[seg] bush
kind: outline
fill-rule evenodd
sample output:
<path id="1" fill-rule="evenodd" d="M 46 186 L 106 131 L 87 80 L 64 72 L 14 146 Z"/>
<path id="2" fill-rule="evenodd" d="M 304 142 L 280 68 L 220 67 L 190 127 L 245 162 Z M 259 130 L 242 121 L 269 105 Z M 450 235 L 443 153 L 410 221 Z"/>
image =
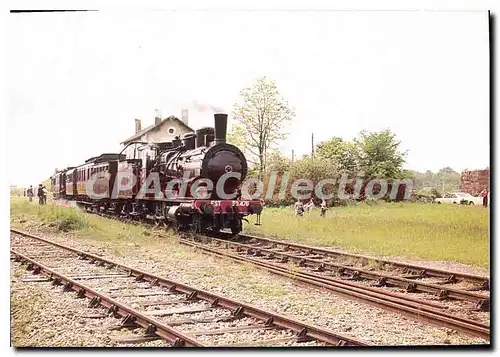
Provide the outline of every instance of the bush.
<path id="1" fill-rule="evenodd" d="M 74 230 L 78 230 L 86 227 L 86 222 L 84 222 L 84 220 L 79 217 L 75 216 L 69 216 L 71 217 L 66 217 L 61 220 L 60 221 L 58 225 L 58 229 L 62 231 L 66 232 Z"/>
<path id="2" fill-rule="evenodd" d="M 416 201 L 431 201 L 435 199 L 436 198 L 441 198 L 442 196 L 439 192 L 439 191 L 434 188 L 430 188 L 428 187 L 420 190 L 415 194 L 413 196 Z"/>
<path id="3" fill-rule="evenodd" d="M 56 227 L 60 230 L 65 232 L 82 229 L 88 227 L 89 225 L 87 218 L 83 213 L 79 212 L 74 208 L 62 207 L 54 205 L 47 205 L 45 206 L 38 206 L 38 217 L 41 221 L 49 223 Z"/>

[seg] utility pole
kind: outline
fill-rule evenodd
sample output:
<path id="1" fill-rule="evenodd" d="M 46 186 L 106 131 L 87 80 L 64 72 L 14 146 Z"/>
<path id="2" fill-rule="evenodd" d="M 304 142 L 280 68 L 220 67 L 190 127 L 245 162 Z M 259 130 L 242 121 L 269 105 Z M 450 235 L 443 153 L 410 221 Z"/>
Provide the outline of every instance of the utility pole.
<path id="1" fill-rule="evenodd" d="M 312 132 L 311 137 L 311 158 L 314 158 L 314 135 Z"/>
<path id="2" fill-rule="evenodd" d="M 291 161 L 293 164 L 294 160 L 294 151 L 292 148 L 292 157 Z"/>

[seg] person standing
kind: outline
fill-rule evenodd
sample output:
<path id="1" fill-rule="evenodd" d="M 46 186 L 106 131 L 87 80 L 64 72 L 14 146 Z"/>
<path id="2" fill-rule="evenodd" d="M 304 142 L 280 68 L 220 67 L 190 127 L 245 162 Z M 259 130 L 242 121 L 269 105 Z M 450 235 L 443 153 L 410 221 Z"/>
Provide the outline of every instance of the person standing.
<path id="1" fill-rule="evenodd" d="M 32 203 L 32 199 L 34 195 L 33 188 L 31 184 L 30 187 L 27 189 L 26 193 L 30 203 L 31 201 Z"/>
<path id="2" fill-rule="evenodd" d="M 320 216 L 324 218 L 325 216 L 326 218 L 326 212 L 328 209 L 326 202 L 323 198 L 320 206 L 321 211 Z"/>
<path id="3" fill-rule="evenodd" d="M 48 190 L 47 190 L 45 185 L 42 185 L 43 200 L 43 204 L 46 204 L 47 200 Z"/>
<path id="4" fill-rule="evenodd" d="M 483 206 L 486 207 L 488 206 L 488 199 L 489 193 L 487 188 L 485 187 L 483 191 L 482 191 L 480 195 L 483 199 Z"/>
<path id="5" fill-rule="evenodd" d="M 308 202 L 304 207 L 304 208 L 307 212 L 307 213 L 311 214 L 314 207 L 314 202 L 312 198 L 308 201 Z"/>
<path id="6" fill-rule="evenodd" d="M 304 207 L 301 201 L 299 199 L 295 204 L 295 216 L 302 216 L 304 212 Z"/>
<path id="7" fill-rule="evenodd" d="M 39 199 L 39 204 L 42 205 L 43 205 L 45 201 L 44 200 L 44 194 L 43 185 L 41 184 L 39 184 L 38 188 L 37 195 Z"/>

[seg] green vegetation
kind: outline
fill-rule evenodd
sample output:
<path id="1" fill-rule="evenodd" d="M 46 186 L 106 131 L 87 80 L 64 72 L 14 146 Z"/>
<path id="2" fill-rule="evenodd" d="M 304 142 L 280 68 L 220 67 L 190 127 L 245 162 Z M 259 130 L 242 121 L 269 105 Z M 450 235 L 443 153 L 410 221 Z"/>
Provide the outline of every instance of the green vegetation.
<path id="1" fill-rule="evenodd" d="M 419 194 L 424 195 L 437 197 L 446 193 L 450 193 L 459 190 L 460 174 L 449 167 L 444 167 L 435 173 L 429 170 L 423 173 L 416 171 L 409 171 L 414 183 L 414 189 L 418 191 Z"/>
<path id="2" fill-rule="evenodd" d="M 35 293 L 29 296 L 11 296 L 10 304 L 11 308 L 11 342 L 14 347 L 24 347 L 29 346 L 29 334 L 37 327 L 33 320 L 33 315 L 37 314 L 36 308 L 40 302 L 46 301 L 46 297 L 39 293 Z M 18 270 L 12 275 L 17 276 L 26 272 L 23 270 Z"/>
<path id="3" fill-rule="evenodd" d="M 262 178 L 266 169 L 267 155 L 280 140 L 284 140 L 288 135 L 283 130 L 287 122 L 291 121 L 295 115 L 293 109 L 289 106 L 287 101 L 282 97 L 275 82 L 263 76 L 256 79 L 251 87 L 245 88 L 241 90 L 238 100 L 234 105 L 233 110 L 233 117 L 234 123 L 228 137 L 228 142 L 234 144 L 242 149 L 250 163 L 255 165 L 254 169 L 259 178 Z"/>
<path id="4" fill-rule="evenodd" d="M 395 134 L 388 129 L 377 132 L 368 132 L 364 130 L 359 133 L 358 137 L 350 141 L 345 141 L 339 137 L 334 137 L 329 140 L 319 143 L 316 148 L 317 156 L 322 159 L 327 160 L 337 171 L 348 174 L 352 176 L 356 175 L 359 171 L 363 171 L 368 178 L 407 178 L 407 173 L 402 167 L 405 162 L 406 152 L 400 151 L 399 147 L 400 143 L 397 139 Z"/>
<path id="5" fill-rule="evenodd" d="M 396 179 L 405 179 L 410 178 L 410 173 L 403 169 L 406 152 L 401 151 L 395 134 L 387 129 L 377 132 L 371 132 L 361 131 L 357 137 L 350 141 L 345 141 L 339 137 L 334 137 L 317 145 L 314 157 L 305 156 L 293 161 L 278 152 L 270 153 L 266 161 L 266 174 L 273 172 L 278 172 L 278 179 L 272 197 L 261 197 L 269 205 L 287 206 L 295 202 L 292 196 L 290 187 L 293 182 L 300 179 L 311 180 L 314 186 L 324 179 L 337 181 L 334 183 L 329 183 L 323 186 L 323 194 L 329 196 L 333 193 L 333 198 L 326 200 L 329 205 L 346 205 L 350 201 L 337 196 L 342 175 L 347 175 L 348 181 L 344 192 L 351 195 L 354 191 L 354 178 L 362 179 L 367 181 L 374 178 L 391 180 Z M 280 173 L 289 172 L 288 188 L 286 195 L 280 195 L 281 178 Z M 264 188 L 263 193 L 267 193 L 269 181 L 269 174 L 264 177 Z"/>
<path id="6" fill-rule="evenodd" d="M 24 198 L 13 197 L 11 200 L 11 221 L 13 225 L 21 227 L 28 225 L 32 225 L 34 221 L 39 222 L 47 228 L 63 232 L 71 232 L 81 237 L 102 241 L 108 241 L 113 242 L 116 254 L 120 256 L 120 245 L 124 244 L 135 245 L 147 242 L 155 238 L 151 233 L 151 229 L 141 225 L 128 224 L 121 222 L 86 213 L 74 207 L 68 207 L 49 204 L 41 206 L 34 202 L 30 203 Z"/>
<path id="7" fill-rule="evenodd" d="M 320 219 L 318 209 L 314 210 L 312 216 L 295 217 L 292 208 L 266 208 L 263 213 L 261 226 L 246 224 L 244 228 L 247 232 L 268 236 L 288 238 L 306 244 L 327 246 L 345 249 L 352 252 L 434 260 L 450 260 L 485 267 L 489 266 L 489 211 L 480 207 L 408 203 L 384 203 L 383 202 L 330 208 L 325 219 Z"/>

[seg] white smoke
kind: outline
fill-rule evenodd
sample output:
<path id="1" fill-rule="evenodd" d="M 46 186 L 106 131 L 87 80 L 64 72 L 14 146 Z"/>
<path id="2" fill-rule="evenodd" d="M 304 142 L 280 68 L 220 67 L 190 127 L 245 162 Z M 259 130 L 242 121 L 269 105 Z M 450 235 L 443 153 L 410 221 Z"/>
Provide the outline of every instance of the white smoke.
<path id="1" fill-rule="evenodd" d="M 218 114 L 225 113 L 225 111 L 223 108 L 209 104 L 200 103 L 198 100 L 193 100 L 190 106 L 200 112 L 211 111 L 215 114 Z"/>

